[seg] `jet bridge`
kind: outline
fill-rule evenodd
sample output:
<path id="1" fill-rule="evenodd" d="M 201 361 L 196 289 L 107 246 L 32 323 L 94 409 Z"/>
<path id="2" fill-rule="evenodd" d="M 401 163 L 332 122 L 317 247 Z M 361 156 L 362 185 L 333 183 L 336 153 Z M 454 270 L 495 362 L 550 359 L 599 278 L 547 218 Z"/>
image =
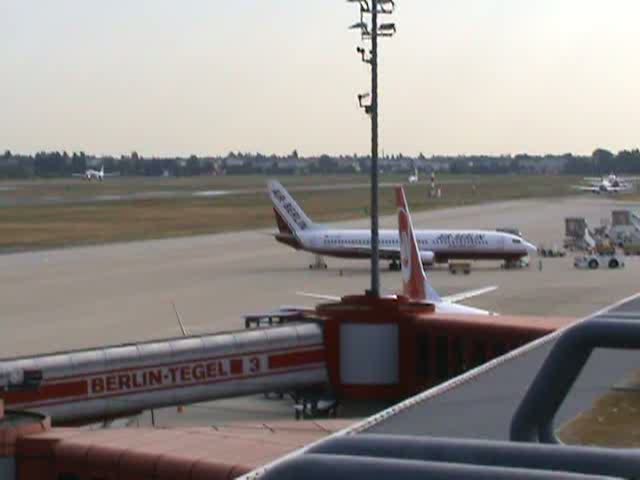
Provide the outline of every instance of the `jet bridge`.
<path id="1" fill-rule="evenodd" d="M 373 297 L 368 295 L 343 296 L 342 301 L 318 305 L 314 311 L 291 306 L 271 313 L 245 317 L 245 331 L 191 336 L 28 357 L 0 360 L 0 378 L 14 378 L 13 382 L 31 388 L 11 389 L 0 393 L 7 406 L 15 410 L 28 410 L 49 415 L 55 423 L 85 423 L 131 415 L 144 410 L 258 393 L 291 392 L 302 414 L 315 412 L 322 402 L 385 400 L 394 401 L 403 399 L 567 325 L 568 319 L 556 318 L 537 319 L 521 317 L 436 314 L 434 304 L 412 302 L 404 296 Z"/>
<path id="2" fill-rule="evenodd" d="M 637 368 L 637 351 L 640 347 L 640 293 L 560 332 L 555 333 L 480 368 L 377 414 L 372 417 L 241 478 L 245 480 L 261 477 L 266 480 L 295 478 L 370 479 L 387 478 L 546 479 L 637 478 L 640 467 L 640 456 L 636 448 L 612 448 L 561 444 L 555 433 L 556 428 L 588 407 L 623 373 Z"/>
<path id="3" fill-rule="evenodd" d="M 19 358 L 0 360 L 0 378 L 10 379 L 18 385 L 32 378 L 38 378 L 37 388 L 0 389 L 0 396 L 8 409 L 33 411 L 50 416 L 54 423 L 84 423 L 134 414 L 144 410 L 264 392 L 293 390 L 325 384 L 328 380 L 322 327 L 316 323 L 304 322 L 220 334 L 200 335 Z"/>

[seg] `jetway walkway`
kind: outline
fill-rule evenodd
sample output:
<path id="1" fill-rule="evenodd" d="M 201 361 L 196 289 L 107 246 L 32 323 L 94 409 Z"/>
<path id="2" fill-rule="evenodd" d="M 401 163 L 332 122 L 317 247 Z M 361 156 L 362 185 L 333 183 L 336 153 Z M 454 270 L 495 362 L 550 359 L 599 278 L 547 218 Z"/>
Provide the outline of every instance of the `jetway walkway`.
<path id="1" fill-rule="evenodd" d="M 371 418 L 358 427 L 358 431 L 380 434 L 401 434 L 501 440 L 509 440 L 511 420 L 519 404 L 547 356 L 556 343 L 562 331 L 558 331 L 467 373 L 451 381 L 427 391 L 394 407 L 385 413 Z M 555 418 L 556 425 L 562 425 L 590 407 L 594 401 L 610 390 L 615 384 L 638 368 L 639 352 L 632 350 L 602 350 L 594 351 L 576 382 L 570 396 L 564 401 Z M 622 319 L 640 322 L 640 293 L 626 300 L 605 309 L 583 320 L 600 319 Z"/>
<path id="2" fill-rule="evenodd" d="M 539 479 L 636 478 L 640 469 L 640 456 L 636 448 L 612 448 L 561 444 L 555 433 L 557 426 L 574 417 L 610 388 L 622 376 L 637 369 L 640 340 L 640 298 L 638 294 L 554 334 L 387 410 L 329 438 L 321 440 L 299 452 L 243 478 L 254 478 L 262 472 L 265 479 L 314 478 L 398 478 Z"/>
<path id="3" fill-rule="evenodd" d="M 322 326 L 309 322 L 219 334 L 192 336 L 27 357 L 0 360 L 0 379 L 23 378 L 24 372 L 41 374 L 38 388 L 0 391 L 0 395 L 8 409 L 33 411 L 50 416 L 54 423 L 80 423 L 134 414 L 147 409 L 178 405 L 265 392 L 294 390 L 328 383 Z"/>

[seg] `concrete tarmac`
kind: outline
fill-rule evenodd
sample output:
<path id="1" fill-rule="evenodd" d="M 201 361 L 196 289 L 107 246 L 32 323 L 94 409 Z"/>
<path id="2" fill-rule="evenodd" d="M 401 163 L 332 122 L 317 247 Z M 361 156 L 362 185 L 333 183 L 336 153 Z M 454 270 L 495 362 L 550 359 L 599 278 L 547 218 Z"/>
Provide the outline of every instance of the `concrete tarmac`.
<path id="1" fill-rule="evenodd" d="M 0 357 L 47 352 L 179 335 L 180 331 L 171 306 L 174 300 L 186 325 L 192 332 L 243 329 L 242 315 L 271 310 L 281 305 L 313 305 L 313 300 L 296 296 L 299 290 L 328 294 L 362 293 L 369 285 L 369 262 L 328 258 L 329 270 L 312 272 L 307 267 L 313 256 L 276 243 L 267 230 L 14 254 L 0 256 L 0 303 L 2 310 L 0 329 Z M 431 271 L 431 278 L 435 287 L 442 295 L 490 285 L 500 286 L 497 291 L 469 301 L 471 305 L 511 314 L 569 316 L 583 316 L 639 290 L 640 258 L 628 257 L 626 269 L 591 271 L 574 269 L 572 255 L 562 259 L 544 259 L 542 272 L 538 268 L 538 258 L 534 257 L 528 270 L 503 271 L 496 262 L 476 262 L 470 276 L 453 276 L 442 266 Z M 561 244 L 564 234 L 564 217 L 583 215 L 592 226 L 599 225 L 601 218 L 610 218 L 611 210 L 620 207 L 614 200 L 596 197 L 571 197 L 567 198 L 515 201 L 420 213 L 413 216 L 416 228 L 476 228 L 517 227 L 534 243 Z M 258 408 L 256 419 L 263 408 L 250 399 L 215 403 L 221 412 L 219 418 L 227 418 L 225 407 L 244 419 L 249 414 L 243 403 Z M 395 292 L 400 286 L 400 273 L 390 272 L 383 263 L 382 283 L 384 291 Z M 201 414 L 196 414 L 194 422 L 212 421 L 203 405 Z M 385 217 L 381 223 L 388 228 L 396 228 L 396 217 Z M 290 407 L 266 409 L 290 417 Z M 366 228 L 368 220 L 341 224 Z"/>
<path id="2" fill-rule="evenodd" d="M 2 310 L 0 345 L 2 357 L 176 335 L 180 332 L 170 303 L 175 301 L 186 325 L 194 331 L 217 331 L 243 328 L 242 315 L 271 310 L 285 304 L 313 305 L 314 301 L 294 294 L 299 290 L 329 294 L 362 293 L 369 285 L 369 261 L 327 258 L 329 270 L 312 272 L 307 267 L 313 256 L 276 243 L 267 231 L 245 232 L 15 254 L 0 256 L 0 303 Z M 542 272 L 538 270 L 538 259 L 534 257 L 530 268 L 518 271 L 502 271 L 497 262 L 476 262 L 470 276 L 452 276 L 443 266 L 430 271 L 434 286 L 442 294 L 497 284 L 498 290 L 469 302 L 476 306 L 514 314 L 577 316 L 586 314 L 638 290 L 639 259 L 628 257 L 626 269 L 618 271 L 603 270 L 594 272 L 574 269 L 570 255 L 563 259 L 544 259 Z M 565 216 L 585 216 L 592 226 L 609 217 L 616 204 L 609 199 L 575 198 L 516 201 L 415 214 L 416 228 L 493 228 L 503 226 L 517 226 L 533 243 L 562 244 Z M 383 262 L 382 284 L 385 291 L 394 292 L 400 287 L 400 273 L 389 271 Z M 382 225 L 395 227 L 395 217 L 383 218 Z M 355 221 L 348 225 L 365 227 L 368 221 Z"/>

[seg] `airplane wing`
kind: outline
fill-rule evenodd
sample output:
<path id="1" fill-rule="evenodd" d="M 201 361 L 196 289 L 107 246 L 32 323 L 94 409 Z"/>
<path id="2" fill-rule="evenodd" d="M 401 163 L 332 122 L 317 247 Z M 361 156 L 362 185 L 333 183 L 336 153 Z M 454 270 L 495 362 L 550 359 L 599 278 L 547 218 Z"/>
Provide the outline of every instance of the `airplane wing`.
<path id="1" fill-rule="evenodd" d="M 270 237 L 274 238 L 281 237 L 285 234 L 283 234 L 279 232 L 257 232 L 261 235 Z M 292 235 L 288 235 L 286 236 L 294 238 L 293 237 Z"/>
<path id="2" fill-rule="evenodd" d="M 104 173 L 103 176 L 108 177 L 120 176 L 120 173 L 118 172 L 112 172 L 110 173 Z"/>
<path id="3" fill-rule="evenodd" d="M 491 292 L 497 289 L 497 286 L 489 286 L 483 288 L 462 292 L 448 296 L 442 298 L 443 301 L 451 303 L 457 303 L 464 300 Z"/>
<path id="4" fill-rule="evenodd" d="M 73 173 L 72 176 L 75 177 L 81 177 L 86 175 L 82 173 L 81 173 Z"/>
<path id="5" fill-rule="evenodd" d="M 296 292 L 296 295 L 313 298 L 321 300 L 334 301 L 340 301 L 342 297 L 322 294 L 318 294 L 305 292 Z"/>
<path id="6" fill-rule="evenodd" d="M 496 286 L 489 286 L 478 289 L 466 291 L 444 297 L 442 297 L 442 301 L 453 303 L 457 303 L 467 299 L 485 294 L 495 290 L 499 287 Z M 332 301 L 340 301 L 341 297 L 329 295 L 304 292 L 296 292 L 297 295 L 323 300 Z"/>
<path id="7" fill-rule="evenodd" d="M 599 190 L 595 187 L 583 186 L 572 185 L 571 188 L 575 190 L 589 192 L 595 192 Z"/>

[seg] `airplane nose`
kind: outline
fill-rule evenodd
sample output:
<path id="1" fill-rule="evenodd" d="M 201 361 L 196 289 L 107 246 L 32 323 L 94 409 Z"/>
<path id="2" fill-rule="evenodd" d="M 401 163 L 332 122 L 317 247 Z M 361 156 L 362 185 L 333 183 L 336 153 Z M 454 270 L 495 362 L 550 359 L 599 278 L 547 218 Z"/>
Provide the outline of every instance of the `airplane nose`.
<path id="1" fill-rule="evenodd" d="M 537 253 L 538 250 L 536 246 L 529 242 L 525 241 L 523 242 L 528 254 L 530 255 L 536 253 Z"/>

